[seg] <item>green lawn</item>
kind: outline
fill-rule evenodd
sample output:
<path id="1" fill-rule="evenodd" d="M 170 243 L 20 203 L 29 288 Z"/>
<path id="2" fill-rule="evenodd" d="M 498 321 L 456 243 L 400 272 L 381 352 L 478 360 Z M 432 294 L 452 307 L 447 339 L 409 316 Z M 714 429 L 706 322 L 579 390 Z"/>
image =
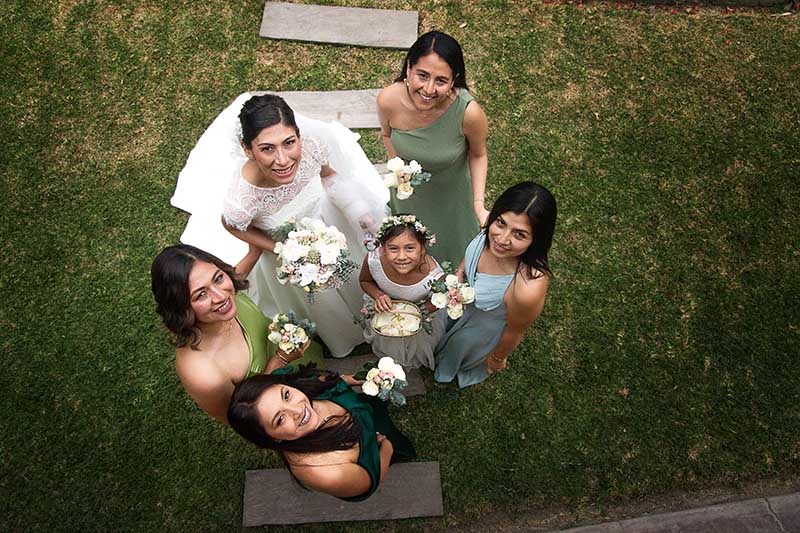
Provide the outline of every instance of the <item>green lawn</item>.
<path id="1" fill-rule="evenodd" d="M 537 179 L 555 192 L 560 212 L 551 260 L 555 274 L 545 311 L 512 357 L 510 370 L 468 390 L 434 384 L 396 415 L 417 445 L 421 460 L 440 461 L 446 517 L 395 523 L 396 529 L 461 527 L 487 512 L 620 505 L 661 494 L 796 478 L 800 472 L 800 219 L 800 154 L 800 23 L 798 17 L 770 17 L 768 12 L 701 10 L 696 14 L 661 10 L 496 1 L 473 3 L 435 1 L 420 7 L 421 31 L 436 28 L 452 33 L 465 47 L 469 80 L 490 121 L 490 197 L 522 179 Z M 202 3 L 116 2 L 6 2 L 0 10 L 3 75 L 0 79 L 2 183 L 0 286 L 7 304 L 0 311 L 4 368 L 0 378 L 0 515 L 7 530 L 230 530 L 240 526 L 244 469 L 279 466 L 279 461 L 204 416 L 183 393 L 173 370 L 173 352 L 156 315 L 149 287 L 149 262 L 162 247 L 178 240 L 187 216 L 168 205 L 178 173 L 203 129 L 237 94 L 248 90 L 351 89 L 381 87 L 395 77 L 403 52 L 271 41 L 257 37 L 263 1 Z M 372 159 L 384 159 L 377 132 L 363 131 L 363 145 Z M 416 2 L 337 2 L 341 4 L 413 9 Z"/>

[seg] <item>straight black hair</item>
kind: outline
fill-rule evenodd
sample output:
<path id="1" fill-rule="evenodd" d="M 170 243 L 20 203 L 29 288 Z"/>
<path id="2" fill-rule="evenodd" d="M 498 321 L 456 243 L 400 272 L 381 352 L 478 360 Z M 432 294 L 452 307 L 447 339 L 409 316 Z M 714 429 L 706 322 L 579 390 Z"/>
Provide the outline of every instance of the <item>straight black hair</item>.
<path id="1" fill-rule="evenodd" d="M 293 111 L 281 97 L 273 94 L 252 96 L 244 105 L 239 115 L 242 131 L 242 140 L 249 148 L 254 139 L 266 128 L 279 124 L 293 128 L 299 138 L 300 134 Z"/>
<path id="2" fill-rule="evenodd" d="M 406 79 L 408 69 L 417 63 L 419 59 L 431 53 L 435 53 L 443 59 L 450 67 L 453 75 L 453 87 L 468 89 L 466 78 L 465 66 L 462 49 L 458 42 L 451 36 L 442 32 L 433 30 L 426 33 L 418 38 L 408 51 L 399 75 L 394 82 L 400 82 Z"/>

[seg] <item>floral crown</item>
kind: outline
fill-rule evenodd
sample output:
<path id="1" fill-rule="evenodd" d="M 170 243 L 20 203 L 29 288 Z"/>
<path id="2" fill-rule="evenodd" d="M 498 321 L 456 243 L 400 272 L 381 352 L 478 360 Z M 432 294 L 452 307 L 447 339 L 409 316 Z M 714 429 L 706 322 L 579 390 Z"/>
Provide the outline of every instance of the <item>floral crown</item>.
<path id="1" fill-rule="evenodd" d="M 389 216 L 384 218 L 376 236 L 377 241 L 381 240 L 386 233 L 392 228 L 396 226 L 405 226 L 411 228 L 416 232 L 423 235 L 426 246 L 434 245 L 436 242 L 436 236 L 414 215 L 398 215 L 394 216 Z"/>

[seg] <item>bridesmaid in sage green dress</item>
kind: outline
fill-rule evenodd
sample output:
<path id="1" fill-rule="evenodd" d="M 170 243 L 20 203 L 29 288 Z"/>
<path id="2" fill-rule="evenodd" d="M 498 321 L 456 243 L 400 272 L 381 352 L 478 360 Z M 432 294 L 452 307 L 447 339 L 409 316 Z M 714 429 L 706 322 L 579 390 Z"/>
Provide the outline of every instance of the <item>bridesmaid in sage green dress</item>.
<path id="1" fill-rule="evenodd" d="M 383 139 L 389 158 L 397 156 L 406 161 L 415 160 L 432 176 L 430 181 L 418 187 L 410 198 L 399 200 L 392 189 L 391 206 L 393 213 L 412 213 L 425 220 L 430 230 L 438 236 L 437 257 L 440 261 L 460 262 L 466 247 L 488 215 L 484 202 L 488 162 L 486 148 L 488 125 L 484 112 L 468 91 L 462 50 L 456 40 L 442 32 L 432 31 L 420 37 L 409 50 L 401 74 L 393 84 L 383 89 L 376 99 Z"/>

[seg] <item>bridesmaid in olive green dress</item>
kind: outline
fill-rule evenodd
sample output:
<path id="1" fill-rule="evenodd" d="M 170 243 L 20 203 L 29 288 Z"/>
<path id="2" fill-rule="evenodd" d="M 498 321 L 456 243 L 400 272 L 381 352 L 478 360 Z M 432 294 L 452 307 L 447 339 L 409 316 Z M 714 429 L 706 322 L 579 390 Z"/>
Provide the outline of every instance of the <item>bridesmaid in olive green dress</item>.
<path id="1" fill-rule="evenodd" d="M 409 50 L 401 74 L 393 84 L 383 89 L 376 99 L 383 139 L 389 158 L 397 156 L 407 161 L 417 160 L 424 170 L 432 174 L 431 181 L 418 187 L 410 198 L 399 201 L 392 190 L 391 206 L 394 213 L 413 213 L 426 221 L 430 230 L 437 235 L 437 259 L 458 264 L 468 244 L 488 215 L 484 202 L 488 162 L 486 148 L 488 125 L 484 112 L 468 91 L 462 50 L 456 40 L 442 32 L 432 31 L 420 37 Z"/>

